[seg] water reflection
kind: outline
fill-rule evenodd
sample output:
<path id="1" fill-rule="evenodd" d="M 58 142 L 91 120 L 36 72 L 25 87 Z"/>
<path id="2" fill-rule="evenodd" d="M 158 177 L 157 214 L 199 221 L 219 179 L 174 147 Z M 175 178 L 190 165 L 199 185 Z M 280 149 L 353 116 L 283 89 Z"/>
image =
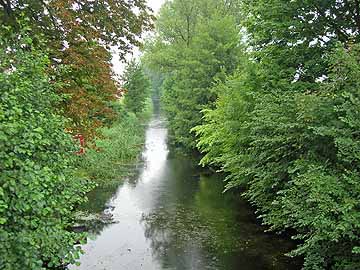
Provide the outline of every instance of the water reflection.
<path id="1" fill-rule="evenodd" d="M 94 270 L 120 270 L 124 269 L 169 270 L 212 269 L 222 270 L 301 269 L 294 263 L 290 263 L 282 254 L 289 250 L 292 244 L 288 241 L 263 233 L 263 228 L 256 224 L 254 216 L 246 203 L 238 195 L 230 193 L 222 194 L 223 184 L 221 175 L 209 175 L 201 171 L 193 160 L 178 154 L 169 155 L 166 140 L 167 133 L 161 118 L 156 116 L 147 130 L 145 150 L 143 154 L 144 163 L 136 177 L 129 179 L 119 186 L 114 195 L 111 190 L 97 190 L 92 200 L 99 203 L 88 204 L 96 211 L 105 205 L 105 210 L 112 214 L 116 223 L 93 229 L 94 237 L 84 248 L 86 253 L 81 259 L 82 266 L 78 267 L 73 266 L 69 269 Z M 113 196 L 105 203 L 104 197 Z"/>
<path id="2" fill-rule="evenodd" d="M 163 270 L 173 265 L 174 269 L 243 269 L 247 270 L 258 269 L 299 269 L 295 264 L 291 265 L 289 260 L 281 255 L 291 248 L 291 243 L 282 239 L 263 233 L 263 228 L 256 224 L 248 205 L 234 194 L 222 194 L 223 184 L 218 176 L 210 176 L 202 175 L 185 184 L 183 178 L 189 171 L 177 170 L 170 183 L 166 191 L 170 192 L 172 199 L 169 203 L 163 204 L 142 219 L 145 229 L 145 236 L 151 240 L 153 256 L 162 262 Z"/>

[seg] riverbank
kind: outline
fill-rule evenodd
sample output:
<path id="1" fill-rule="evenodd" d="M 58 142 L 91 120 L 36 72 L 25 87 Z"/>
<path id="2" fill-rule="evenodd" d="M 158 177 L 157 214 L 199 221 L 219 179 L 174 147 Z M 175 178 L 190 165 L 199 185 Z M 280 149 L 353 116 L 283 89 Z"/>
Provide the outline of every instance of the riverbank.
<path id="1" fill-rule="evenodd" d="M 99 137 L 91 148 L 87 149 L 86 153 L 80 156 L 78 160 L 76 175 L 79 179 L 85 179 L 93 184 L 93 189 L 86 194 L 87 199 L 84 203 L 78 206 L 75 215 L 76 219 L 75 230 L 80 231 L 87 231 L 98 224 L 112 222 L 111 216 L 101 213 L 104 209 L 106 201 L 111 197 L 113 189 L 135 173 L 135 169 L 141 158 L 141 153 L 144 146 L 145 136 L 145 129 L 151 117 L 153 109 L 151 100 L 149 98 L 143 112 L 138 115 L 125 111 L 122 104 L 118 104 L 118 110 L 121 110 L 121 118 L 109 127 L 102 128 Z M 92 210 L 97 209 L 94 211 L 87 211 Z"/>
<path id="2" fill-rule="evenodd" d="M 129 173 L 129 167 L 136 163 L 138 159 L 144 144 L 146 126 L 152 114 L 152 105 L 149 99 L 143 112 L 137 115 L 133 113 L 125 111 L 122 104 L 117 104 L 118 108 L 120 117 L 112 126 L 102 128 L 100 132 L 100 136 L 96 139 L 94 144 L 84 155 L 80 156 L 78 163 L 78 169 L 77 174 L 81 177 L 89 179 L 99 186 L 111 185 L 126 177 Z"/>

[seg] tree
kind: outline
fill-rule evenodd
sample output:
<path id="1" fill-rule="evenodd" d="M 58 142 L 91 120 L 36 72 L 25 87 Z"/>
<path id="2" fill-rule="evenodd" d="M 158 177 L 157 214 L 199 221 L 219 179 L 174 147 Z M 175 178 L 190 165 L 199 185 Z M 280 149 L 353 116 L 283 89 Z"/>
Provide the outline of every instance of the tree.
<path id="1" fill-rule="evenodd" d="M 19 28 L 19 19 L 24 16 L 29 19 L 29 23 L 34 33 L 45 35 L 48 42 L 58 49 L 63 48 L 65 40 L 71 48 L 73 42 L 78 42 L 82 40 L 101 42 L 107 46 L 117 46 L 122 59 L 127 53 L 131 52 L 132 46 L 140 44 L 138 38 L 144 31 L 151 29 L 151 11 L 146 5 L 144 0 L 127 1 L 104 0 L 95 1 L 81 0 L 68 0 L 34 1 L 30 0 L 14 1 L 0 0 L 1 21 L 5 24 Z"/>
<path id="2" fill-rule="evenodd" d="M 96 136 L 98 128 L 104 125 L 110 124 L 115 120 L 118 115 L 111 107 L 111 102 L 115 101 L 115 94 L 119 87 L 119 83 L 113 79 L 114 75 L 110 63 L 111 57 L 110 52 L 95 42 L 79 42 L 76 46 L 70 47 L 62 51 L 61 59 L 65 59 L 61 62 L 67 67 L 67 72 L 65 72 L 56 80 L 64 82 L 62 86 L 58 91 L 66 96 L 60 105 L 63 109 L 64 115 L 72 120 L 67 129 L 74 134 L 80 133 L 85 136 L 88 140 Z"/>
<path id="3" fill-rule="evenodd" d="M 110 46 L 116 46 L 120 55 L 120 59 L 124 60 L 126 54 L 130 52 L 133 46 L 140 46 L 139 37 L 143 32 L 152 29 L 152 18 L 151 11 L 146 5 L 144 0 L 126 1 L 103 0 L 99 1 L 73 0 L 37 1 L 24 0 L 26 1 L 0 1 L 0 23 L 12 27 L 12 36 L 20 32 L 23 27 L 22 23 L 26 18 L 28 27 L 34 37 L 34 46 L 47 51 L 53 67 L 66 64 L 68 71 L 55 80 L 63 82 L 63 87 L 58 89 L 59 93 L 66 94 L 66 98 L 60 105 L 64 110 L 66 114 L 72 121 L 67 128 L 74 133 L 81 133 L 89 139 L 94 137 L 99 126 L 111 123 L 115 116 L 115 113 L 110 105 L 114 98 L 118 87 L 111 69 L 111 61 Z M 41 36 L 41 42 L 36 38 Z"/>
<path id="4" fill-rule="evenodd" d="M 277 1 L 244 1 L 242 7 L 244 18 L 242 25 L 246 27 L 248 54 L 242 61 L 235 75 L 228 77 L 227 81 L 215 87 L 215 91 L 221 93 L 215 108 L 205 111 L 205 122 L 194 129 L 199 137 L 198 146 L 205 154 L 202 163 L 218 166 L 228 174 L 228 189 L 241 186 L 246 188 L 245 195 L 257 208 L 264 223 L 274 230 L 281 231 L 291 229 L 296 232 L 295 238 L 303 242 L 290 254 L 305 256 L 304 269 L 356 269 L 360 267 L 359 254 L 358 200 L 360 196 L 357 153 L 359 139 L 357 135 L 358 124 L 357 109 L 359 85 L 356 80 L 359 70 L 358 32 L 356 23 L 359 4 L 355 1 Z"/>
<path id="5" fill-rule="evenodd" d="M 82 236 L 69 231 L 72 221 L 72 212 L 74 207 L 83 200 L 85 194 L 89 189 L 89 183 L 73 178 L 72 165 L 76 150 L 73 139 L 65 131 L 66 120 L 55 108 L 60 99 L 56 92 L 57 84 L 46 74 L 51 62 L 48 57 L 33 48 L 31 38 L 25 34 L 21 39 L 17 38 L 10 40 L 0 39 L 0 90 L 0 175 L 0 237 L 1 241 L 0 252 L 0 268 L 5 270 L 22 269 L 37 270 L 49 267 L 58 267 L 68 263 L 73 263 L 78 256 L 80 252 L 73 246 Z"/>
<path id="6" fill-rule="evenodd" d="M 224 79 L 226 74 L 231 74 L 236 67 L 240 50 L 239 43 L 239 30 L 236 24 L 234 16 L 227 10 L 226 2 L 212 1 L 178 1 L 168 2 L 162 9 L 156 25 L 158 36 L 149 44 L 144 57 L 145 64 L 151 69 L 164 74 L 163 93 L 163 105 L 169 120 L 169 129 L 172 142 L 190 149 L 195 149 L 195 137 L 190 131 L 193 127 L 201 123 L 202 109 L 210 105 L 216 100 L 217 94 L 210 90 L 215 83 Z"/>
<path id="7" fill-rule="evenodd" d="M 142 112 L 144 109 L 146 101 L 150 94 L 150 82 L 144 73 L 141 65 L 132 60 L 128 65 L 124 74 L 123 78 L 124 82 L 123 87 L 126 91 L 125 98 L 125 108 L 128 110 L 137 114 Z"/>
<path id="8" fill-rule="evenodd" d="M 243 16 L 242 25 L 246 28 L 249 44 L 254 52 L 253 56 L 264 65 L 267 65 L 268 75 L 290 82 L 294 80 L 298 82 L 295 86 L 304 92 L 317 85 L 309 85 L 327 73 L 327 63 L 323 55 L 336 47 L 337 42 L 344 44 L 351 42 L 359 42 L 360 23 L 360 9 L 358 1 L 338 1 L 334 0 L 326 1 L 311 0 L 305 1 L 297 1 L 276 0 L 272 1 L 260 0 L 251 1 L 245 0 L 242 4 L 241 12 Z"/>

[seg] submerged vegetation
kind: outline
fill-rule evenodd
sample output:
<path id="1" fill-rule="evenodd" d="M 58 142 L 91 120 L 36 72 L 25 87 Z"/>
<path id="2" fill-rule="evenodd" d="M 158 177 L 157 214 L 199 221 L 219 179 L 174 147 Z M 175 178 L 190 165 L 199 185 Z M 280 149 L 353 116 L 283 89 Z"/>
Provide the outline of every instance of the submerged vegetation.
<path id="1" fill-rule="evenodd" d="M 360 269 L 360 218 L 359 135 L 359 56 L 359 3 L 355 1 L 245 1 L 186 1 L 175 0 L 164 4 L 156 24 L 156 34 L 148 44 L 144 58 L 149 68 L 162 74 L 164 81 L 162 85 L 164 106 L 168 119 L 173 142 L 189 149 L 197 149 L 204 154 L 201 164 L 214 167 L 227 173 L 227 189 L 240 187 L 246 190 L 243 195 L 258 209 L 259 216 L 270 229 L 280 232 L 290 231 L 300 244 L 289 256 L 304 256 L 304 269 L 311 270 L 329 269 L 350 270 Z"/>

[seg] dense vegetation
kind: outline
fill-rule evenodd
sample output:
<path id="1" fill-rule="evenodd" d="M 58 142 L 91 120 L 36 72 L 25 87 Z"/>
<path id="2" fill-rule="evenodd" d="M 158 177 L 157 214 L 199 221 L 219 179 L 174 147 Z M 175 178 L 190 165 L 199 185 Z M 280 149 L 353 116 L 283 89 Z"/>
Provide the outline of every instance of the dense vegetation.
<path id="1" fill-rule="evenodd" d="M 360 25 L 360 4 L 356 1 L 317 1 L 253 0 L 231 1 L 173 0 L 163 6 L 156 24 L 156 34 L 148 43 L 144 59 L 149 69 L 162 74 L 164 81 L 162 85 L 164 108 L 167 114 L 173 142 L 189 149 L 197 149 L 204 153 L 201 164 L 213 166 L 227 173 L 227 189 L 246 188 L 244 194 L 257 209 L 263 221 L 271 230 L 292 232 L 300 244 L 290 255 L 304 257 L 304 269 L 313 270 L 328 269 L 351 270 L 360 269 L 360 176 L 359 101 L 360 49 L 359 39 Z"/>
<path id="2" fill-rule="evenodd" d="M 2 91 L 0 112 L 1 170 L 0 203 L 1 245 L 0 250 L 1 260 L 0 265 L 1 269 L 41 269 L 43 265 L 52 266 L 72 261 L 78 251 L 74 250 L 73 245 L 79 236 L 66 231 L 71 221 L 71 211 L 74 205 L 80 202 L 88 188 L 88 184 L 83 181 L 73 181 L 71 166 L 74 156 L 74 144 L 70 135 L 64 132 L 66 120 L 54 108 L 59 101 L 59 97 L 55 93 L 55 85 L 49 83 L 49 77 L 45 74 L 49 59 L 37 51 L 29 51 L 21 48 L 21 44 L 10 44 L 2 43 L 0 52 L 1 62 L 0 86 Z M 13 52 L 5 52 L 6 46 L 12 46 Z M 31 39 L 27 37 L 24 41 L 31 44 Z"/>
<path id="3" fill-rule="evenodd" d="M 289 254 L 304 258 L 304 270 L 360 270 L 360 81 L 360 3 L 356 0 L 293 0 L 166 0 L 157 19 L 155 35 L 147 41 L 142 63 L 131 62 L 124 73 L 122 85 L 115 78 L 111 64 L 111 47 L 116 47 L 121 59 L 137 45 L 141 34 L 152 27 L 152 15 L 144 0 L 100 0 L 96 1 L 78 0 L 0 0 L 0 270 L 24 269 L 30 270 L 57 269 L 77 260 L 82 251 L 73 244 L 84 239 L 84 235 L 72 233 L 74 210 L 85 198 L 85 194 L 94 186 L 90 179 L 101 183 L 123 174 L 121 168 L 135 159 L 141 147 L 144 118 L 151 86 L 162 94 L 162 103 L 168 118 L 171 141 L 177 145 L 203 153 L 201 163 L 227 173 L 227 189 L 246 190 L 243 194 L 258 210 L 259 217 L 270 230 L 291 233 L 299 246 Z M 88 149 L 84 156 L 76 157 L 77 146 L 73 136 L 81 134 L 85 137 Z"/>
<path id="4" fill-rule="evenodd" d="M 116 115 L 111 106 L 111 102 L 114 101 L 118 86 L 111 68 L 111 46 L 115 47 L 121 59 L 125 59 L 125 55 L 130 52 L 135 45 L 139 45 L 139 36 L 145 31 L 151 29 L 151 16 L 144 0 L 126 1 L 102 0 L 98 1 L 78 0 L 35 1 L 31 0 L 15 1 L 0 1 L 0 24 L 11 28 L 10 35 L 18 33 L 24 26 L 24 21 L 34 40 L 35 45 L 42 50 L 47 51 L 51 64 L 55 66 L 62 65 L 66 66 L 66 71 L 58 75 L 54 80 L 63 82 L 62 86 L 57 90 L 59 94 L 65 94 L 67 98 L 60 104 L 64 109 L 65 116 L 71 119 L 67 128 L 74 132 L 83 134 L 88 138 L 94 138 L 97 128 L 116 119 Z"/>
<path id="5" fill-rule="evenodd" d="M 195 147 L 195 135 L 190 133 L 190 129 L 201 123 L 201 111 L 206 105 L 215 101 L 217 94 L 209 90 L 214 83 L 225 79 L 226 74 L 230 74 L 237 66 L 240 51 L 239 44 L 238 28 L 236 24 L 236 17 L 230 12 L 232 7 L 218 1 L 182 1 L 166 2 L 162 8 L 161 13 L 157 21 L 157 34 L 155 39 L 150 41 L 146 49 L 147 53 L 143 58 L 147 66 L 155 72 L 161 72 L 165 79 L 163 83 L 163 103 L 170 121 L 169 125 L 170 133 L 174 143 L 187 147 Z"/>
<path id="6" fill-rule="evenodd" d="M 107 129 L 125 136 L 128 129 L 136 129 L 141 132 L 139 120 L 131 119 L 128 112 L 115 109 L 120 88 L 112 73 L 110 46 L 117 46 L 122 60 L 134 45 L 139 45 L 139 35 L 151 27 L 151 18 L 150 11 L 142 0 L 128 1 L 75 1 L 71 0 L 43 1 L 0 1 L 0 187 L 0 269 L 8 270 L 23 269 L 29 270 L 58 269 L 69 263 L 74 263 L 79 257 L 81 249 L 73 247 L 75 243 L 84 239 L 84 235 L 72 233 L 72 228 L 75 208 L 85 200 L 85 195 L 94 185 L 87 179 L 78 176 L 76 165 L 82 163 L 75 161 L 86 157 L 76 157 L 77 143 L 72 136 L 79 134 L 83 135 L 89 147 L 96 150 L 95 138 L 111 137 Z M 127 147 L 124 155 L 135 156 L 134 151 L 139 148 Z M 104 156 L 101 149 L 97 148 L 97 151 L 89 150 L 93 155 Z M 143 103 L 139 103 L 139 108 L 143 108 Z"/>
<path id="7" fill-rule="evenodd" d="M 137 106 L 143 109 L 141 113 L 136 114 L 123 108 L 126 107 L 122 104 L 117 105 L 118 109 L 121 113 L 119 119 L 113 123 L 110 127 L 105 127 L 101 128 L 101 136 L 97 138 L 94 142 L 96 146 L 87 150 L 84 156 L 79 159 L 79 169 L 77 172 L 80 176 L 94 180 L 94 182 L 102 187 L 110 185 L 118 184 L 120 180 L 132 173 L 131 169 L 136 162 L 143 147 L 144 141 L 144 130 L 152 112 L 152 108 L 149 96 L 143 107 Z"/>

